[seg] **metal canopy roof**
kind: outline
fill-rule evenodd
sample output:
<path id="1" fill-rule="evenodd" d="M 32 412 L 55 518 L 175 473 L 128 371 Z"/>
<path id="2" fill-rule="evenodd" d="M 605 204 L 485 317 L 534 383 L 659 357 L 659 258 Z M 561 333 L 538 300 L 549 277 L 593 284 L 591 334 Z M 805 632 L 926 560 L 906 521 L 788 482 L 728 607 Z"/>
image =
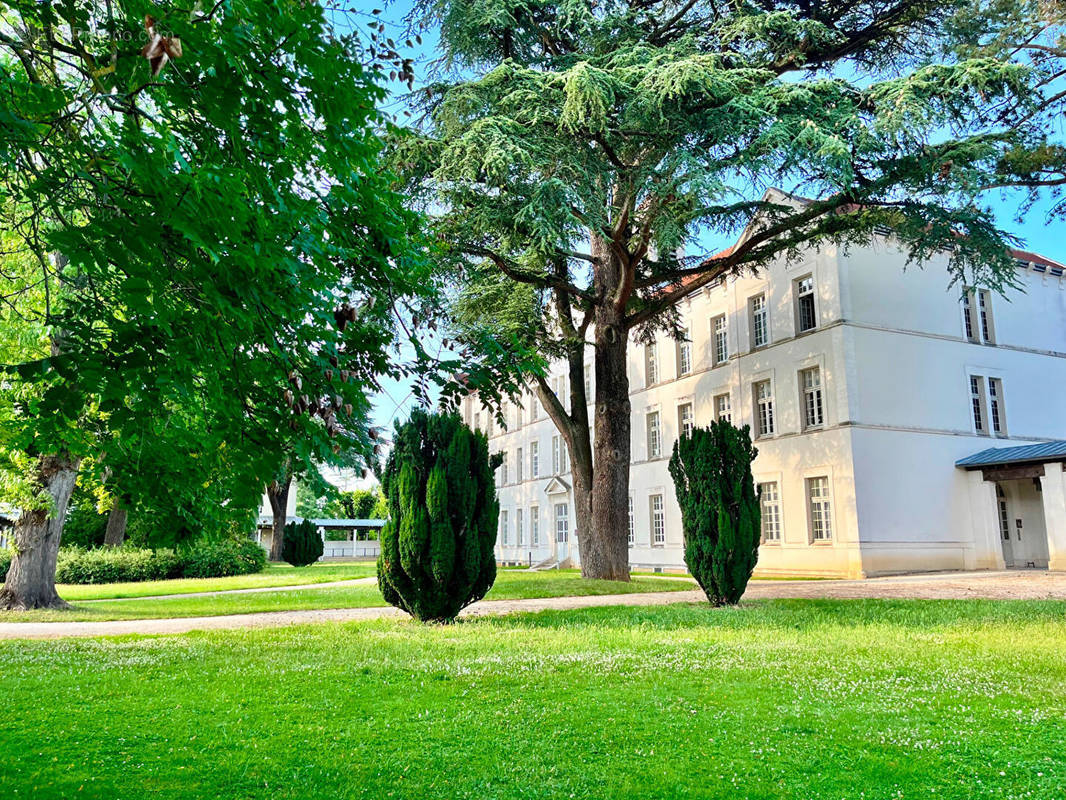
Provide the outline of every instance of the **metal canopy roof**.
<path id="1" fill-rule="evenodd" d="M 956 461 L 956 466 L 969 469 L 1014 463 L 1039 462 L 1066 460 L 1066 440 L 1059 440 L 1045 443 L 1001 448 L 990 448 Z"/>
<path id="2" fill-rule="evenodd" d="M 311 520 L 317 527 L 336 528 L 359 527 L 364 528 L 380 528 L 384 526 L 386 520 L 374 519 L 313 519 Z M 272 525 L 273 519 L 271 516 L 263 515 L 259 515 L 259 525 Z M 305 518 L 294 516 L 288 516 L 286 522 L 297 522 Z"/>

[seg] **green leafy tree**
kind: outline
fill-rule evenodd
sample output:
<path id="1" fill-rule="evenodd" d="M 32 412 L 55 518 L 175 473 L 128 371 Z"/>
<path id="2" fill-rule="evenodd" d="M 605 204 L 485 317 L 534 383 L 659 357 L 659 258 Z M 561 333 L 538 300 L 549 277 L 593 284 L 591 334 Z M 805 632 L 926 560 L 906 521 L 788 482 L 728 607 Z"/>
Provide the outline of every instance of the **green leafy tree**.
<path id="1" fill-rule="evenodd" d="M 416 408 L 408 422 L 396 425 L 395 441 L 381 476 L 390 515 L 381 533 L 381 552 L 378 563 L 378 584 L 386 601 L 404 610 L 420 621 L 451 621 L 466 606 L 482 598 L 491 587 L 496 575 L 494 548 L 499 510 L 492 472 L 500 464 L 500 456 L 489 457 L 486 436 L 465 426 L 457 414 L 436 415 Z"/>
<path id="2" fill-rule="evenodd" d="M 456 332 L 471 345 L 493 336 L 496 349 L 561 356 L 567 362 L 569 397 L 556 397 L 536 362 L 527 375 L 570 450 L 582 571 L 588 577 L 628 579 L 627 519 L 631 424 L 627 365 L 629 344 L 663 330 L 680 337 L 673 306 L 682 296 L 724 276 L 754 271 L 818 245 L 864 243 L 889 228 L 916 264 L 940 250 L 951 254 L 947 281 L 1001 287 L 1012 278 L 1008 239 L 981 202 L 984 191 L 1020 181 L 1008 166 L 1035 152 L 1062 161 L 1048 117 L 1061 109 L 1045 71 L 1008 49 L 966 51 L 964 35 L 947 34 L 948 24 L 974 3 L 957 0 L 861 0 L 854 2 L 717 3 L 703 0 L 589 3 L 525 0 L 422 0 L 416 4 L 415 23 L 440 29 L 443 75 L 416 98 L 422 124 L 394 145 L 394 158 L 415 194 L 435 216 L 438 240 L 448 245 L 437 258 L 467 289 L 458 302 Z M 710 258 L 681 256 L 702 235 L 737 237 L 736 245 Z M 586 398 L 582 371 L 588 353 L 594 362 L 594 395 Z M 488 382 L 471 388 L 491 394 Z"/>
<path id="3" fill-rule="evenodd" d="M 325 512 L 330 518 L 343 519 L 384 519 L 386 516 L 375 516 L 384 507 L 383 495 L 379 487 L 374 489 L 364 489 L 345 492 L 339 492 L 337 498 L 326 504 Z"/>
<path id="4" fill-rule="evenodd" d="M 739 429 L 724 421 L 715 421 L 707 428 L 696 428 L 675 441 L 669 467 L 682 515 L 684 534 L 684 553 L 686 565 L 713 605 L 737 604 L 743 594 L 757 561 L 761 534 L 760 523 L 760 504 L 751 469 L 757 451 L 752 445 L 748 426 Z"/>
<path id="5" fill-rule="evenodd" d="M 289 0 L 273 3 L 242 0 L 203 7 L 160 2 L 145 19 L 146 5 L 132 0 L 54 4 L 16 0 L 5 4 L 0 25 L 0 196 L 5 246 L 4 321 L 17 321 L 18 334 L 0 334 L 4 355 L 0 410 L 0 479 L 5 499 L 24 509 L 14 534 L 15 555 L 0 597 L 0 607 L 63 606 L 54 589 L 55 561 L 71 491 L 85 458 L 125 475 L 114 481 L 125 497 L 154 497 L 129 483 L 163 482 L 143 461 L 154 451 L 180 504 L 190 509 L 209 470 L 171 444 L 196 435 L 196 452 L 208 460 L 223 458 L 230 469 L 225 507 L 244 513 L 255 508 L 259 492 L 286 459 L 295 472 L 338 455 L 340 435 L 366 453 L 373 447 L 366 424 L 366 402 L 378 375 L 392 370 L 385 353 L 403 300 L 429 285 L 407 244 L 413 223 L 378 163 L 377 73 L 363 66 L 360 41 L 329 26 L 322 5 Z M 175 409 L 194 409 L 174 437 L 158 428 Z"/>

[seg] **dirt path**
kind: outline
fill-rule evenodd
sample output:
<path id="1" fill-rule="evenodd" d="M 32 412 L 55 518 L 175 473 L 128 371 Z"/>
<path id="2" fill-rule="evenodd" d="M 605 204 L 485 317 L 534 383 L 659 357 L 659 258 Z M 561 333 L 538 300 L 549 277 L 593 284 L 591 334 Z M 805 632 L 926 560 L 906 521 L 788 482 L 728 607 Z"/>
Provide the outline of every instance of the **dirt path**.
<path id="1" fill-rule="evenodd" d="M 1066 599 L 1066 573 L 1010 571 L 1001 572 L 946 573 L 845 581 L 841 580 L 809 581 L 752 581 L 743 599 L 799 598 L 968 599 Z M 238 629 L 405 616 L 398 609 L 377 607 L 324 610 L 303 610 L 189 618 L 86 622 L 0 623 L 0 639 L 80 637 L 137 634 L 173 634 L 199 630 Z M 472 616 L 609 606 L 661 605 L 675 603 L 702 602 L 705 598 L 700 591 L 683 591 L 537 599 L 481 601 L 464 611 L 464 616 Z"/>

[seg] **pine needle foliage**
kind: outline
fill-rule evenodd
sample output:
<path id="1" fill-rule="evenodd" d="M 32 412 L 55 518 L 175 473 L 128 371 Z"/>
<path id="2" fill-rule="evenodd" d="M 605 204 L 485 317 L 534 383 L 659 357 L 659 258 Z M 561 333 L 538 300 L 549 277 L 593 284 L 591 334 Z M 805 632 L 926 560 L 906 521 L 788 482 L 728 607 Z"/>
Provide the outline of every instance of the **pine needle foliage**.
<path id="1" fill-rule="evenodd" d="M 314 563 L 323 555 L 324 549 L 323 539 L 319 533 L 317 527 L 312 520 L 305 519 L 298 522 L 292 522 L 287 524 L 284 529 L 282 556 L 285 561 L 295 567 L 303 567 Z"/>
<path id="2" fill-rule="evenodd" d="M 386 601 L 424 622 L 449 622 L 465 607 L 483 597 L 495 581 L 496 565 L 494 552 L 499 506 L 495 493 L 493 470 L 499 463 L 499 455 L 490 458 L 485 436 L 466 427 L 457 414 L 433 414 L 417 409 L 408 422 L 396 426 L 395 443 L 384 468 L 382 482 L 390 516 L 381 533 L 381 553 L 378 564 L 378 583 Z"/>
<path id="3" fill-rule="evenodd" d="M 669 467 L 683 519 L 685 561 L 690 572 L 715 606 L 738 604 L 757 562 L 760 540 L 760 505 L 751 470 L 751 464 L 758 452 L 751 442 L 748 426 L 738 428 L 725 421 L 715 421 L 707 428 L 697 428 L 675 441 Z"/>

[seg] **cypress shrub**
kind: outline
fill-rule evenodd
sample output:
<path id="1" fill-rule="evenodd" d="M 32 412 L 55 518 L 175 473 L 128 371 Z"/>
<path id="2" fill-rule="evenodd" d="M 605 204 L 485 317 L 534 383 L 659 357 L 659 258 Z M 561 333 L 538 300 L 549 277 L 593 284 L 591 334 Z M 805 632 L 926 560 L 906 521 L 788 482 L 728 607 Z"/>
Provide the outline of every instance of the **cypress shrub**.
<path id="1" fill-rule="evenodd" d="M 714 606 L 736 604 L 742 596 L 757 561 L 760 538 L 760 504 L 751 471 L 751 464 L 757 453 L 751 442 L 748 425 L 740 429 L 725 421 L 715 421 L 707 428 L 696 428 L 675 442 L 669 465 L 682 515 L 685 547 L 684 554 L 687 567 Z"/>
<path id="2" fill-rule="evenodd" d="M 431 414 L 417 408 L 408 422 L 396 426 L 394 445 L 381 476 L 389 517 L 381 533 L 381 552 L 378 563 L 378 584 L 386 601 L 422 621 L 444 622 L 453 620 L 464 607 L 484 597 L 496 578 L 494 549 L 499 509 L 492 472 L 500 462 L 500 456 L 489 457 L 486 437 L 466 427 L 457 414 Z"/>
<path id="3" fill-rule="evenodd" d="M 313 521 L 306 519 L 299 522 L 290 522 L 283 529 L 282 558 L 294 567 L 302 567 L 315 563 L 322 555 L 324 551 L 323 541 Z"/>

